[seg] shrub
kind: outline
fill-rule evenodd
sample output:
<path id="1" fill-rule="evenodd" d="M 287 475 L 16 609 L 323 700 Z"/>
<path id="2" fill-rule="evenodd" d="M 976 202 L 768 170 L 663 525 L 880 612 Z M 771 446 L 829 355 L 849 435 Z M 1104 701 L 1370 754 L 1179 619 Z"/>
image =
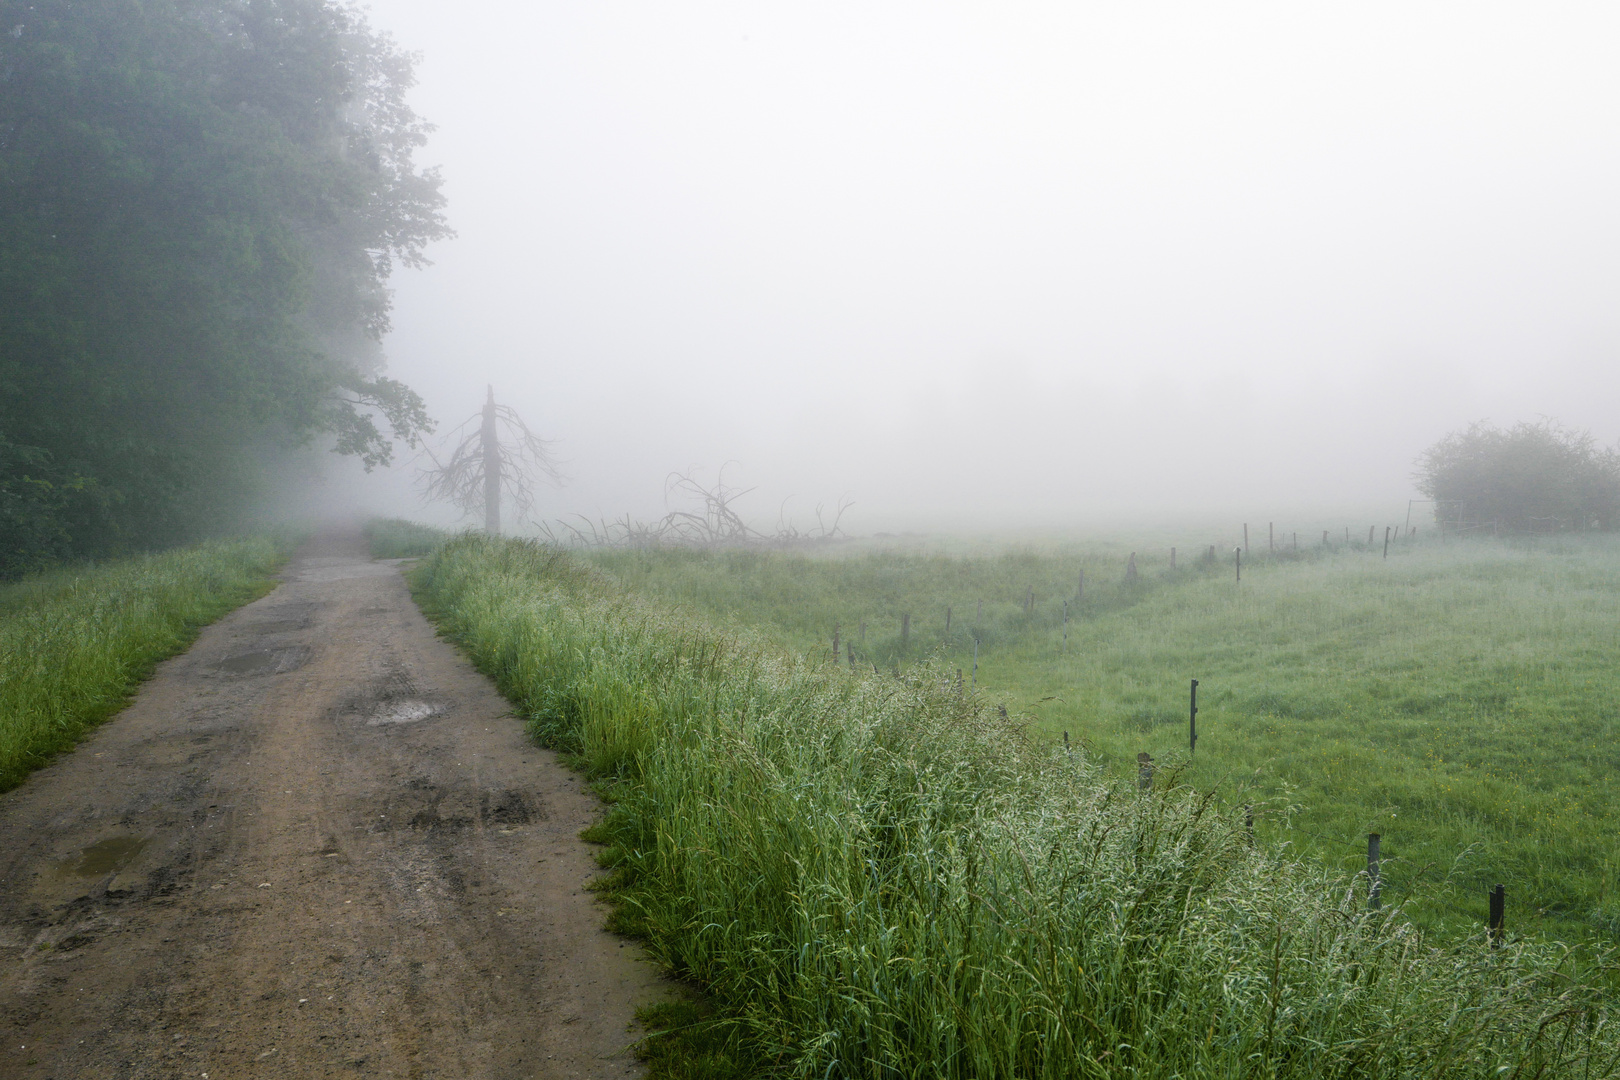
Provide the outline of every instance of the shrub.
<path id="1" fill-rule="evenodd" d="M 1486 422 L 1476 422 L 1463 431 L 1451 433 L 1423 453 L 1416 478 L 1419 490 L 1437 503 L 1437 522 L 1464 526 L 1490 525 L 1517 531 L 1547 531 L 1577 529 L 1612 529 L 1620 518 L 1620 452 L 1598 448 L 1590 433 L 1568 431 L 1549 419 L 1502 430 Z"/>

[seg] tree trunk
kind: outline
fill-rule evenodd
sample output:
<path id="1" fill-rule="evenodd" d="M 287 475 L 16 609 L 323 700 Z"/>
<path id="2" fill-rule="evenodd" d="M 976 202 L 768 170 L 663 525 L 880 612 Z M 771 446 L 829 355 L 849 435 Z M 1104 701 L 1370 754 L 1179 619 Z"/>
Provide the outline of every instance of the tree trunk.
<path id="1" fill-rule="evenodd" d="M 483 472 L 486 533 L 492 536 L 500 535 L 501 462 L 498 441 L 496 406 L 491 385 L 482 413 L 481 442 L 483 461 Z"/>

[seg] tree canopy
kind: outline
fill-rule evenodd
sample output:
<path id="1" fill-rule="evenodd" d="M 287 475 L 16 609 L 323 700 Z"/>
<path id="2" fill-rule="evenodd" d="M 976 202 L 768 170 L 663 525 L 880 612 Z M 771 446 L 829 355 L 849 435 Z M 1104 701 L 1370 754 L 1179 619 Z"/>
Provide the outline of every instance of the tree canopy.
<path id="1" fill-rule="evenodd" d="M 430 129 L 405 104 L 413 62 L 348 6 L 321 0 L 0 0 L 0 573 L 46 558 L 180 542 L 229 520 L 257 488 L 264 452 L 321 437 L 370 466 L 389 461 L 394 437 L 412 443 L 431 424 L 412 390 L 381 375 L 380 340 L 389 324 L 388 278 L 395 265 L 418 266 L 426 243 L 447 235 L 439 177 L 411 159 Z"/>
<path id="2" fill-rule="evenodd" d="M 1568 430 L 1547 419 L 1503 429 L 1482 421 L 1446 436 L 1423 453 L 1415 479 L 1421 492 L 1437 502 L 1437 521 L 1456 526 L 1486 526 L 1517 531 L 1549 531 L 1571 529 L 1612 529 L 1620 519 L 1620 452 L 1599 447 L 1589 432 Z"/>

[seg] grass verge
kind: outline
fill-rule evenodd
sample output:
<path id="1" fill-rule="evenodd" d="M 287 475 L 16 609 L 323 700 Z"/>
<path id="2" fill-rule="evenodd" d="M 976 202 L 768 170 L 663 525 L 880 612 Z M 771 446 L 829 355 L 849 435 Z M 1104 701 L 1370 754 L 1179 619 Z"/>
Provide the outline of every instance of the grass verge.
<path id="1" fill-rule="evenodd" d="M 368 542 L 371 558 L 378 559 L 406 558 L 426 556 L 451 535 L 443 530 L 402 519 L 372 519 L 364 525 L 364 534 Z"/>
<path id="2" fill-rule="evenodd" d="M 56 754 L 71 748 L 87 729 L 118 711 L 158 662 L 185 649 L 203 626 L 273 588 L 269 575 L 284 558 L 285 546 L 268 537 L 209 542 L 194 547 L 37 575 L 0 587 L 0 791 L 9 790 Z"/>
<path id="3" fill-rule="evenodd" d="M 666 1053 L 672 1076 L 738 1072 L 847 1077 L 1430 1078 L 1620 1075 L 1620 1051 L 1602 979 L 1609 968 L 1555 944 L 1515 939 L 1495 949 L 1479 936 L 1436 946 L 1395 909 L 1368 914 L 1362 883 L 1251 839 L 1213 797 L 1167 777 L 1149 794 L 1028 733 L 927 664 L 899 676 L 853 673 L 637 600 L 566 554 L 531 543 L 463 535 L 431 554 L 414 577 L 426 607 L 525 712 L 540 739 L 575 756 L 615 801 L 608 832 L 618 926 L 643 934 L 655 958 L 712 994 L 716 1017 L 669 1018 L 710 1040 Z"/>

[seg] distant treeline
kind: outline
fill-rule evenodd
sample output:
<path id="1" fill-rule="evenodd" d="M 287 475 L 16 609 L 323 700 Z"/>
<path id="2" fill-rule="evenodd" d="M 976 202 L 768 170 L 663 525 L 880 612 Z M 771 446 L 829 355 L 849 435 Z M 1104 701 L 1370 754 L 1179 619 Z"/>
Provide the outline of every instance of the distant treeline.
<path id="1" fill-rule="evenodd" d="M 0 577 L 65 556 L 96 555 L 181 542 L 228 523 L 257 492 L 266 454 L 322 434 L 371 465 L 388 459 L 392 436 L 410 439 L 429 422 L 410 388 L 381 376 L 378 342 L 389 321 L 388 277 L 395 263 L 418 264 L 427 242 L 446 235 L 438 176 L 411 161 L 428 128 L 404 103 L 412 61 L 346 6 L 324 0 L 36 0 L 6 5 L 0 44 Z"/>

